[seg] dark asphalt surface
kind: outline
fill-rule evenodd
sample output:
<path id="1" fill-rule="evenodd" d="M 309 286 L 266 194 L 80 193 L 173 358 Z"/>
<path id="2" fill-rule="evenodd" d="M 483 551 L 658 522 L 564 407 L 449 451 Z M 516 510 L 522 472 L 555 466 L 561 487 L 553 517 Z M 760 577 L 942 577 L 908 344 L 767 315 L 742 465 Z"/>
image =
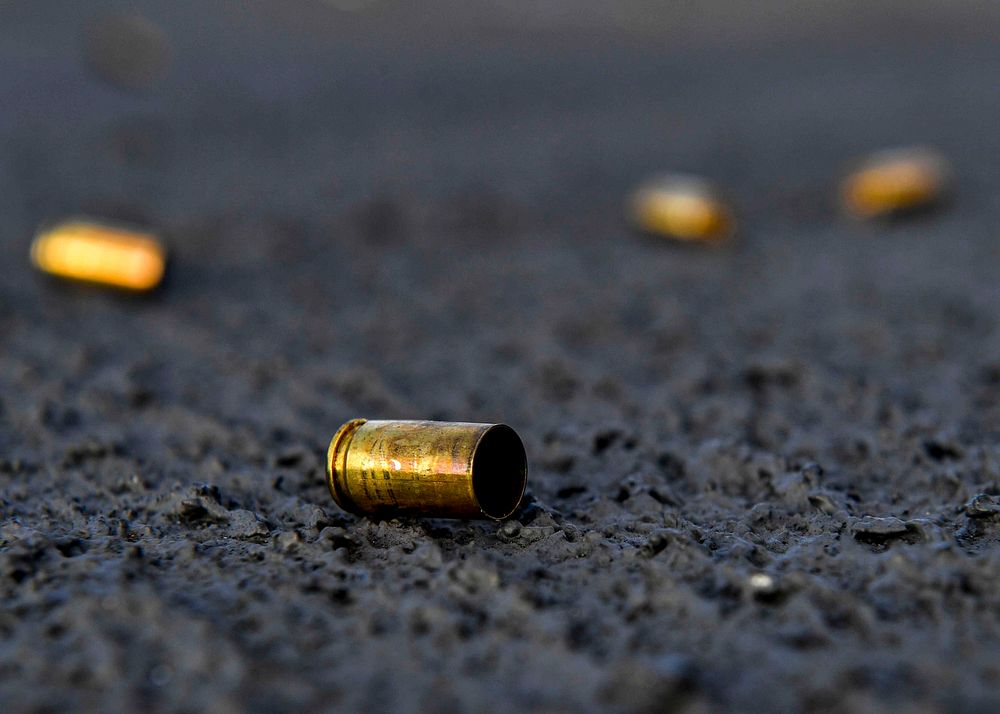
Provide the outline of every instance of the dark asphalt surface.
<path id="1" fill-rule="evenodd" d="M 753 14 L 728 1 L 673 9 L 550 2 L 536 8 L 435 2 L 419 10 L 378 2 L 355 14 L 321 3 L 138 3 L 169 41 L 169 69 L 145 90 L 120 89 L 85 52 L 87 31 L 113 3 L 11 2 L 0 8 L 0 538 L 0 707 L 6 711 L 287 711 L 318 710 L 481 711 L 835 710 L 992 711 L 1000 704 L 1000 324 L 1000 119 L 998 12 L 987 4 L 830 3 L 820 16 L 791 3 L 765 2 Z M 341 422 L 356 416 L 508 422 L 523 437 L 530 458 L 529 501 L 510 522 L 367 521 L 338 511 L 322 480 L 325 445 Z M 143 221 L 159 229 L 174 253 L 170 277 L 160 294 L 136 299 L 43 280 L 29 269 L 26 250 L 38 221 L 77 212 Z M 914 143 L 933 144 L 953 160 L 958 182 L 947 210 L 889 224 L 857 225 L 837 212 L 835 182 L 852 158 L 875 148 Z M 623 224 L 624 196 L 650 172 L 695 171 L 725 186 L 742 220 L 739 241 L 715 250 L 684 249 L 633 236 Z"/>

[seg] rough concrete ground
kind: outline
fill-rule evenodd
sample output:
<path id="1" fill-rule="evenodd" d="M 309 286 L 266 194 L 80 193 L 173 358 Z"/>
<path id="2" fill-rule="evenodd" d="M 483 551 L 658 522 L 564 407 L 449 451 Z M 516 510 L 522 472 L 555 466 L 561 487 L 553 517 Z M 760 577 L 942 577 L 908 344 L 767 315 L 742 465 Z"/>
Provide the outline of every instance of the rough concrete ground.
<path id="1" fill-rule="evenodd" d="M 475 23 L 465 15 L 412 18 L 392 3 L 360 16 L 308 3 L 141 5 L 171 40 L 170 71 L 144 92 L 125 92 L 94 77 L 83 57 L 83 28 L 102 4 L 14 2 L 0 10 L 0 236 L 6 261 L 0 275 L 0 698 L 4 710 L 300 711 L 306 708 L 420 711 L 776 710 L 995 710 L 1000 638 L 1000 348 L 998 272 L 1000 54 L 986 5 L 922 15 L 909 4 L 854 7 L 817 22 L 780 11 L 671 28 L 669 12 L 645 24 L 641 7 L 615 26 L 585 11 Z M 514 521 L 492 522 L 369 521 L 340 513 L 323 485 L 323 451 L 336 426 L 352 416 L 507 421 L 523 436 L 530 457 L 530 501 Z M 159 296 L 139 300 L 42 281 L 27 268 L 26 247 L 37 220 L 78 210 L 150 220 L 173 247 L 172 276 Z M 931 142 L 952 157 L 960 180 L 949 210 L 890 225 L 859 226 L 837 215 L 832 187 L 848 159 L 874 147 Z M 741 240 L 730 248 L 691 251 L 636 238 L 621 225 L 622 198 L 633 183 L 662 168 L 696 171 L 726 184 L 744 220 Z"/>

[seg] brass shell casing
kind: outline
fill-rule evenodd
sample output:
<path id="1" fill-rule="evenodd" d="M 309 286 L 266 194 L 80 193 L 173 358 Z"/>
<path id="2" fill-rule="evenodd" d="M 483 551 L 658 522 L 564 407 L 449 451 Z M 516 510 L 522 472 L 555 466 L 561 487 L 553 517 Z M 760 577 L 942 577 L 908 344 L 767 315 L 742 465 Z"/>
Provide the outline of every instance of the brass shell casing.
<path id="1" fill-rule="evenodd" d="M 161 242 L 152 234 L 83 218 L 75 218 L 41 228 L 32 242 L 30 256 L 33 265 L 42 272 L 62 278 L 139 292 L 152 290 L 160 284 L 166 269 L 166 251 Z"/>
<path id="2" fill-rule="evenodd" d="M 935 150 L 923 146 L 879 151 L 871 155 L 843 180 L 840 188 L 842 203 L 848 212 L 860 218 L 872 218 L 897 215 L 939 203 L 947 194 L 952 178 L 952 171 L 946 158 Z"/>
<path id="3" fill-rule="evenodd" d="M 522 498 L 527 478 L 527 461 L 523 444 L 514 430 L 503 424 L 458 423 L 425 421 L 371 421 L 356 419 L 343 424 L 330 442 L 327 461 L 328 483 L 332 497 L 342 509 L 358 514 L 383 516 L 410 515 L 431 517 L 504 519 L 515 512 Z"/>
<path id="4" fill-rule="evenodd" d="M 734 234 L 735 222 L 732 210 L 715 187 L 710 183 L 699 177 L 675 174 L 654 177 L 642 185 L 633 193 L 628 206 L 629 220 L 640 232 L 682 241 L 709 243 L 725 240 Z"/>

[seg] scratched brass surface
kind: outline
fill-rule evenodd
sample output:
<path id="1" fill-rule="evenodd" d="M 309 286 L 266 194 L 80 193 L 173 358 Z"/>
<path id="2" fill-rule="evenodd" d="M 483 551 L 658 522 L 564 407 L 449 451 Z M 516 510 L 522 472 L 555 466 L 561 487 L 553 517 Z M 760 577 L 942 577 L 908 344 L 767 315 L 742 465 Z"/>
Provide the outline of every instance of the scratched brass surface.
<path id="1" fill-rule="evenodd" d="M 358 419 L 343 424 L 331 441 L 328 453 L 328 483 L 333 498 L 343 509 L 360 514 L 388 516 L 395 515 L 466 518 L 505 518 L 515 511 L 523 494 L 527 473 L 526 459 L 523 447 L 515 432 L 505 425 L 422 421 L 369 421 Z"/>

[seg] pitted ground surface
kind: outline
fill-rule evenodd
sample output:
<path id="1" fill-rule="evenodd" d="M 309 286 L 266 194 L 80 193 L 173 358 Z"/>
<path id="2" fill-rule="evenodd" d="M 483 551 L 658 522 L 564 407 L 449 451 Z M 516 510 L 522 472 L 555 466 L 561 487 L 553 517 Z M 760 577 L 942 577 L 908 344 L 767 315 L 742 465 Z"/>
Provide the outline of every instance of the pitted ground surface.
<path id="1" fill-rule="evenodd" d="M 75 2 L 5 5 L 0 133 L 0 336 L 0 698 L 4 710 L 247 710 L 558 711 L 788 708 L 994 710 L 1000 702 L 1000 501 L 1000 168 L 1000 45 L 985 35 L 993 16 L 927 17 L 880 7 L 811 25 L 776 11 L 730 23 L 705 37 L 572 15 L 472 27 L 464 15 L 410 21 L 390 5 L 370 18 L 324 8 L 250 3 L 251 12 L 181 3 L 147 10 L 173 42 L 171 73 L 146 93 L 124 94 L 89 75 L 80 55 L 82 12 Z M 340 513 L 322 481 L 325 444 L 340 423 L 354 416 L 509 422 L 522 435 L 530 455 L 530 499 L 511 522 L 369 521 Z M 43 282 L 26 267 L 26 243 L 37 220 L 70 211 L 145 213 L 175 249 L 172 278 L 156 298 L 133 299 Z M 950 210 L 887 226 L 859 227 L 836 215 L 831 186 L 846 159 L 871 147 L 932 141 L 954 159 L 960 180 Z M 664 167 L 694 170 L 724 182 L 745 219 L 741 242 L 718 250 L 682 250 L 631 236 L 619 222 L 623 196 L 634 182 Z"/>

